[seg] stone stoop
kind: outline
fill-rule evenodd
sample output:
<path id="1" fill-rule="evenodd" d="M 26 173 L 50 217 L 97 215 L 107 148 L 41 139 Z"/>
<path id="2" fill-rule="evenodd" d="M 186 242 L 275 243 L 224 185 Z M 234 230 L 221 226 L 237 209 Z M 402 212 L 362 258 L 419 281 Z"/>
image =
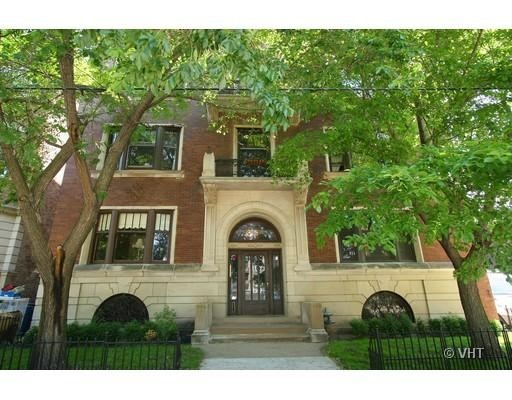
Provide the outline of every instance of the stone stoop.
<path id="1" fill-rule="evenodd" d="M 242 317 L 235 316 L 219 319 L 214 319 L 210 329 L 210 343 L 217 343 L 238 342 L 287 341 L 310 342 L 310 336 L 307 331 L 307 326 L 295 320 L 286 317 L 278 316 L 244 316 Z"/>

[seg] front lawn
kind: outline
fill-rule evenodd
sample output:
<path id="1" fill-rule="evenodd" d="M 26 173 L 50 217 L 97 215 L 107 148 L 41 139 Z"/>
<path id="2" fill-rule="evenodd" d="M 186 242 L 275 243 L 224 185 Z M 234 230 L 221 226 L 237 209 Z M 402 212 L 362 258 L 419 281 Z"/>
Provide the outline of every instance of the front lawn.
<path id="1" fill-rule="evenodd" d="M 512 359 L 507 359 L 505 355 L 507 351 L 505 344 L 504 337 L 500 335 L 498 339 L 503 351 L 502 357 L 494 359 L 488 359 L 476 357 L 460 357 L 460 351 L 471 348 L 469 337 L 463 336 L 446 337 L 442 339 L 438 337 L 428 336 L 426 337 L 411 337 L 395 339 L 382 339 L 382 353 L 387 369 L 507 369 L 511 367 Z M 369 338 L 364 338 L 331 341 L 326 348 L 326 354 L 344 369 L 359 370 L 370 370 L 369 350 Z M 453 349 L 452 357 L 447 357 L 443 351 L 447 348 Z M 508 333 L 510 339 L 512 339 L 512 333 Z"/>
<path id="2" fill-rule="evenodd" d="M 157 344 L 148 344 L 143 342 L 135 344 L 116 344 L 107 346 L 95 345 L 72 345 L 68 347 L 67 364 L 69 369 L 108 369 L 135 370 L 172 369 L 175 348 L 173 345 Z M 0 349 L 0 369 L 9 369 L 13 370 L 28 369 L 31 346 L 16 346 L 2 345 Z M 181 369 L 198 369 L 203 358 L 203 351 L 190 345 L 182 345 Z"/>

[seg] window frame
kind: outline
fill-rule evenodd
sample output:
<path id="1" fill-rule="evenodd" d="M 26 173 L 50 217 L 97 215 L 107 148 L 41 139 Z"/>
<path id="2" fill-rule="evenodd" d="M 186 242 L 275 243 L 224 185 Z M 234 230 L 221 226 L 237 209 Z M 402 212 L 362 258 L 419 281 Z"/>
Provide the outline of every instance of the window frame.
<path id="1" fill-rule="evenodd" d="M 154 151 L 154 165 L 149 167 L 139 166 L 128 167 L 128 154 L 130 146 L 130 141 L 121 155 L 116 171 L 161 171 L 176 172 L 182 170 L 182 157 L 183 149 L 184 125 L 175 123 L 140 123 L 140 125 L 150 128 L 157 127 L 157 136 L 155 140 Z M 169 147 L 163 145 L 163 136 L 164 128 L 176 128 L 177 139 L 175 169 L 161 168 L 162 164 L 162 151 L 164 147 Z M 112 127 L 122 128 L 120 124 L 110 123 L 104 124 L 102 140 L 104 144 L 100 161 L 97 165 L 97 170 L 102 170 L 105 159 L 113 142 L 117 133 L 111 133 Z M 107 126 L 111 129 L 106 129 Z"/>
<path id="2" fill-rule="evenodd" d="M 340 232 L 335 234 L 335 246 L 337 259 L 338 263 L 345 264 L 358 264 L 381 263 L 390 263 L 413 262 L 418 262 L 418 250 L 416 244 L 416 239 L 412 238 L 411 242 L 403 242 L 410 246 L 413 255 L 413 259 L 406 259 L 402 258 L 400 249 L 399 248 L 400 243 L 398 240 L 395 244 L 396 255 L 394 257 L 396 258 L 389 260 L 367 260 L 365 252 L 361 251 L 357 248 L 357 260 L 351 260 L 345 261 L 342 257 L 343 253 L 342 249 L 343 243 Z M 355 228 L 353 233 L 357 233 L 359 229 Z"/>
<path id="3" fill-rule="evenodd" d="M 111 214 L 110 226 L 108 232 L 106 254 L 104 260 L 94 260 L 94 256 L 96 248 L 96 234 L 100 219 L 99 217 L 91 233 L 87 260 L 91 264 L 171 264 L 174 260 L 174 248 L 176 229 L 177 210 L 176 207 L 157 208 L 136 208 L 120 207 L 118 208 L 106 208 L 101 210 L 99 215 L 104 214 Z M 143 260 L 121 260 L 115 258 L 115 254 L 118 230 L 119 216 L 122 213 L 147 213 L 147 219 L 145 233 L 145 243 Z M 153 240 L 155 232 L 155 226 L 156 214 L 170 214 L 169 236 L 167 256 L 167 260 L 153 260 Z"/>

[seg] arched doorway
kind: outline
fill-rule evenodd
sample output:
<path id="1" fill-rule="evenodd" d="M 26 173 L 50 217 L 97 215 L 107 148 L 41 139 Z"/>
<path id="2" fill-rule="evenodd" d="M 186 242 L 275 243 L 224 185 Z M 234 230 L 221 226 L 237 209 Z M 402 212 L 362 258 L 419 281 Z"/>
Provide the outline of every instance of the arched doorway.
<path id="1" fill-rule="evenodd" d="M 139 322 L 144 322 L 149 319 L 148 310 L 142 301 L 138 298 L 130 294 L 122 293 L 110 297 L 103 301 L 94 313 L 93 321 L 100 322 L 129 322 L 135 320 Z"/>
<path id="2" fill-rule="evenodd" d="M 275 227 L 267 221 L 259 218 L 251 218 L 242 221 L 233 228 L 229 237 L 228 280 L 228 315 L 260 315 L 271 314 L 278 315 L 284 313 L 283 298 L 283 273 L 281 251 L 281 239 L 279 233 Z"/>

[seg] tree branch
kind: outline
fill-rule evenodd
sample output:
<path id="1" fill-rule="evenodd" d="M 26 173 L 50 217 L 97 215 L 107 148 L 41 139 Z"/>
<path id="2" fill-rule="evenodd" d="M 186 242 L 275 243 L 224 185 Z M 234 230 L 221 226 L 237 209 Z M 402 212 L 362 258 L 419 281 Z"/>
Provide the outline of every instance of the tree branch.
<path id="1" fill-rule="evenodd" d="M 84 203 L 93 206 L 96 201 L 92 185 L 89 167 L 78 149 L 81 145 L 80 124 L 76 107 L 76 97 L 74 88 L 75 84 L 74 79 L 74 64 L 73 49 L 71 45 L 71 33 L 64 30 L 63 35 L 65 50 L 59 57 L 59 62 L 62 80 L 64 88 L 63 92 L 66 115 L 68 133 L 71 141 L 74 147 L 74 156 L 77 168 L 78 175 L 82 189 L 84 199 Z"/>
<path id="2" fill-rule="evenodd" d="M 74 147 L 70 139 L 61 147 L 61 149 L 44 170 L 32 187 L 32 192 L 34 197 L 35 207 L 38 208 L 43 198 L 46 189 L 55 176 L 71 157 L 74 151 Z"/>
<path id="3" fill-rule="evenodd" d="M 48 245 L 48 240 L 36 208 L 34 205 L 33 199 L 19 163 L 15 156 L 15 152 L 12 146 L 7 144 L 1 143 L 0 145 L 4 159 L 9 170 L 10 177 L 16 189 L 22 222 L 24 229 L 24 233 L 28 235 L 31 246 L 32 254 L 42 278 L 47 283 L 53 275 L 52 266 L 53 268 L 53 260 L 52 253 Z"/>

